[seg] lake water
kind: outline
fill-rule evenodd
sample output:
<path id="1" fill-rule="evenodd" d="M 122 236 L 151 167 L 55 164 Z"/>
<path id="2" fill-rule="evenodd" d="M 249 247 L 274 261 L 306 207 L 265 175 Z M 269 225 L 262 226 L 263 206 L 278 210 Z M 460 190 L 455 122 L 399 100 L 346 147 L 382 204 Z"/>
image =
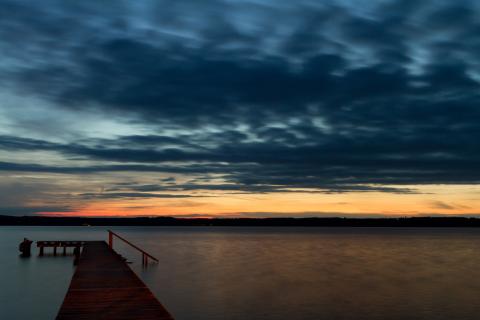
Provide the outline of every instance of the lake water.
<path id="1" fill-rule="evenodd" d="M 179 320 L 196 319 L 412 319 L 478 319 L 480 312 L 480 229 L 409 229 L 387 228 L 315 228 L 179 227 L 113 227 L 115 231 L 144 248 L 161 261 L 142 270 L 140 255 L 117 242 L 115 248 L 132 261 L 131 267 L 142 278 L 168 310 Z M 105 227 L 0 227 L 0 320 L 54 319 L 63 299 L 74 271 L 71 257 L 54 256 L 37 257 L 35 247 L 32 257 L 27 259 L 18 257 L 17 246 L 24 236 L 34 240 L 104 240 L 107 236 Z"/>

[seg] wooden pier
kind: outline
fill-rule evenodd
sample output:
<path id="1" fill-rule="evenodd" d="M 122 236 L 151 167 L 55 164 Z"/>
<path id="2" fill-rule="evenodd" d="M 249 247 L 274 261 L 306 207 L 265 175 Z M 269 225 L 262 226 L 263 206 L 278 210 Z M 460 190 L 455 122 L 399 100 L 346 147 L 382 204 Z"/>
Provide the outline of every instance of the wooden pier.
<path id="1" fill-rule="evenodd" d="M 108 320 L 118 319 L 126 320 L 131 319 L 154 320 L 172 320 L 172 317 L 138 276 L 132 271 L 123 258 L 119 255 L 103 241 L 88 241 L 83 243 L 83 248 L 78 265 L 63 303 L 56 318 L 58 320 L 89 319 Z M 111 246 L 112 241 L 110 236 L 109 242 Z M 146 260 L 143 255 L 142 263 Z"/>

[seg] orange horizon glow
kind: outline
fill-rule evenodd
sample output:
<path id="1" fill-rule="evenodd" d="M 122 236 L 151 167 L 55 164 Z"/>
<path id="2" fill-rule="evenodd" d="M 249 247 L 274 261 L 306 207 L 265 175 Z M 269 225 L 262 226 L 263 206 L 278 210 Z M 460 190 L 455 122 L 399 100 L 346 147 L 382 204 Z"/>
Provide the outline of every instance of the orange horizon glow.
<path id="1" fill-rule="evenodd" d="M 417 216 L 437 214 L 452 215 L 474 215 L 480 213 L 480 201 L 474 197 L 479 191 L 477 186 L 467 185 L 450 186 L 446 185 L 435 185 L 433 186 L 417 186 L 418 193 L 408 194 L 398 194 L 375 192 L 362 192 L 334 194 L 308 193 L 234 194 L 220 194 L 213 197 L 199 197 L 183 199 L 160 199 L 150 198 L 144 199 L 96 200 L 86 204 L 80 204 L 74 210 L 66 212 L 40 212 L 41 216 L 102 217 L 172 216 L 181 217 L 269 217 L 273 216 L 284 217 L 331 216 L 354 215 L 409 216 Z"/>

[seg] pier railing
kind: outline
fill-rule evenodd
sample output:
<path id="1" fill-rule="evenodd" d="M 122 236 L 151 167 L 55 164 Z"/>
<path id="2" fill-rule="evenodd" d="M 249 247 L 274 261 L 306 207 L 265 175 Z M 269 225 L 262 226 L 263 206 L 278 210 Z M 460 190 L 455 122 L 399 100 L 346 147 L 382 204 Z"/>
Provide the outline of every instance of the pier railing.
<path id="1" fill-rule="evenodd" d="M 108 230 L 109 236 L 108 240 L 108 244 L 110 249 L 113 249 L 113 241 L 114 237 L 116 237 L 129 245 L 142 253 L 142 265 L 146 266 L 148 264 L 148 260 L 149 258 L 157 262 L 160 261 L 142 249 L 132 243 L 116 233 L 110 230 Z"/>

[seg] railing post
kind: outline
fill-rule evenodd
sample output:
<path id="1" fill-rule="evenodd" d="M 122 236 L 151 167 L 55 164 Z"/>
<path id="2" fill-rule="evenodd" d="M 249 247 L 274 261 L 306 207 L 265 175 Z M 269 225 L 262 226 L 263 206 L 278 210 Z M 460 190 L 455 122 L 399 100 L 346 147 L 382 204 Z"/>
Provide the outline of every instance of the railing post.
<path id="1" fill-rule="evenodd" d="M 113 249 L 113 235 L 111 231 L 109 229 L 108 234 L 109 232 L 109 237 L 108 244 L 110 249 Z"/>
<path id="2" fill-rule="evenodd" d="M 152 256 L 146 252 L 119 235 L 110 230 L 107 230 L 109 234 L 108 240 L 108 244 L 109 248 L 113 250 L 113 236 L 115 236 L 129 245 L 142 253 L 142 264 L 147 266 L 148 262 L 148 258 L 149 258 L 157 262 L 158 262 L 158 259 Z"/>

